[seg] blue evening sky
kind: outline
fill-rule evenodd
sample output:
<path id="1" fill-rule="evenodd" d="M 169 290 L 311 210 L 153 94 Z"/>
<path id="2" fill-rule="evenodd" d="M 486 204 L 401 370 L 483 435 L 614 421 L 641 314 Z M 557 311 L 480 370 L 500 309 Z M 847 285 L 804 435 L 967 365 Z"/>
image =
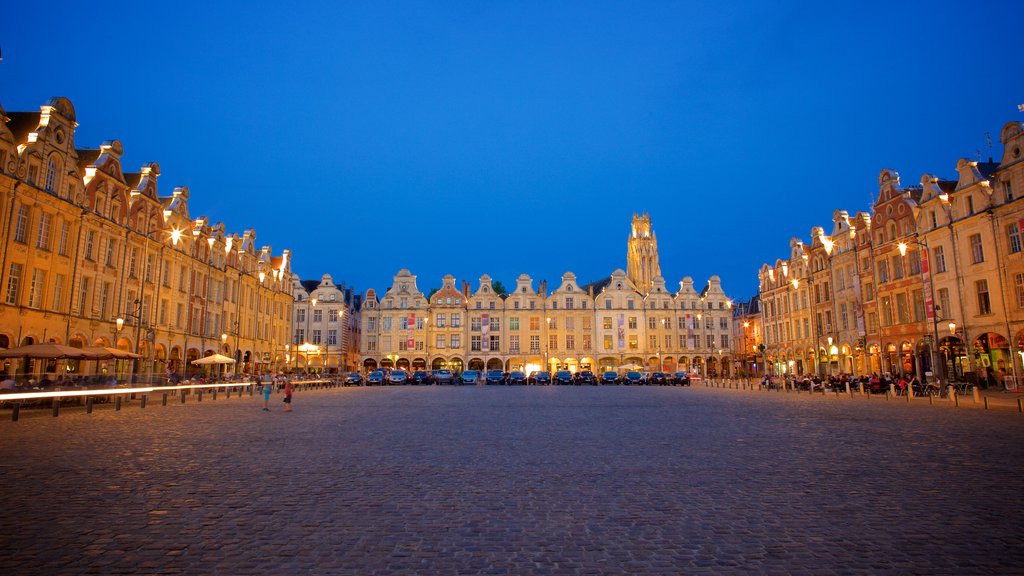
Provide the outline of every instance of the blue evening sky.
<path id="1" fill-rule="evenodd" d="M 1020 29 L 1024 14 L 1021 2 L 561 2 L 509 3 L 169 2 L 110 2 L 97 4 L 16 2 L 5 8 L 0 42 L 0 104 L 8 111 L 35 110 L 52 95 L 69 96 L 78 111 L 78 148 L 94 148 L 106 138 L 123 141 L 126 171 L 155 160 L 162 166 L 161 192 L 189 185 L 192 213 L 224 222 L 232 232 L 255 227 L 259 243 L 294 250 L 293 269 L 307 280 L 328 272 L 360 290 L 387 287 L 398 268 L 411 268 L 425 292 L 448 273 L 473 282 L 485 272 L 511 286 L 520 272 L 554 283 L 568 269 L 583 283 L 624 267 L 631 214 L 650 212 L 659 242 L 662 269 L 671 290 L 687 274 L 700 286 L 713 274 L 721 275 L 727 294 L 742 299 L 755 293 L 757 267 L 787 254 L 790 236 L 808 237 L 812 225 L 830 226 L 833 209 L 868 210 L 881 168 L 898 169 L 905 185 L 916 184 L 924 172 L 952 178 L 958 157 L 988 157 L 986 131 L 999 154 L 998 134 L 1006 121 L 1024 119 Z"/>

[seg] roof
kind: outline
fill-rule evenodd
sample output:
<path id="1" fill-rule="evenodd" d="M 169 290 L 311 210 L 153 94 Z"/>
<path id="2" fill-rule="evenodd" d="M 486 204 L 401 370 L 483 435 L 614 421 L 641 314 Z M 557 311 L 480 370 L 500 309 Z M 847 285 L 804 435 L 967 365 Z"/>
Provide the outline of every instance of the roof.
<path id="1" fill-rule="evenodd" d="M 923 187 L 919 186 L 911 186 L 903 189 L 904 192 L 909 193 L 911 199 L 915 201 L 916 203 L 920 203 L 923 192 Z"/>
<path id="2" fill-rule="evenodd" d="M 78 164 L 81 169 L 95 164 L 101 153 L 101 151 L 97 149 L 78 149 L 76 152 L 78 156 Z"/>
<path id="3" fill-rule="evenodd" d="M 141 183 L 142 173 L 130 172 L 123 173 L 125 183 L 126 182 L 133 190 Z"/>
<path id="4" fill-rule="evenodd" d="M 10 120 L 7 125 L 18 144 L 24 143 L 29 133 L 34 131 L 39 127 L 40 112 L 6 112 Z"/>
<path id="5" fill-rule="evenodd" d="M 988 179 L 992 173 L 998 170 L 1000 163 L 991 161 L 989 162 L 978 162 L 977 167 L 978 171 L 984 178 Z"/>
<path id="6" fill-rule="evenodd" d="M 300 283 L 307 293 L 311 293 L 320 286 L 320 280 L 301 280 Z"/>
<path id="7" fill-rule="evenodd" d="M 580 285 L 581 290 L 588 293 L 592 292 L 596 297 L 603 289 L 610 285 L 611 281 L 611 276 L 606 277 L 581 286 Z"/>
<path id="8" fill-rule="evenodd" d="M 958 182 L 949 180 L 939 180 L 938 185 L 942 191 L 948 194 L 955 192 Z"/>

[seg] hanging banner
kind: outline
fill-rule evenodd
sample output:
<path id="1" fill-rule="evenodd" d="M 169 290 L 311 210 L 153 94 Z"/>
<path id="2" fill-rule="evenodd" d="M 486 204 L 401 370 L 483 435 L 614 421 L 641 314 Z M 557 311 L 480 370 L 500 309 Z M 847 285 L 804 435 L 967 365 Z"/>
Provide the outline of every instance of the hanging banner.
<path id="1" fill-rule="evenodd" d="M 489 318 L 488 314 L 483 314 L 481 320 L 481 347 L 482 351 L 489 351 Z"/>
<path id="2" fill-rule="evenodd" d="M 415 339 L 416 317 L 414 313 L 409 314 L 408 321 L 407 349 L 408 350 L 415 350 Z"/>

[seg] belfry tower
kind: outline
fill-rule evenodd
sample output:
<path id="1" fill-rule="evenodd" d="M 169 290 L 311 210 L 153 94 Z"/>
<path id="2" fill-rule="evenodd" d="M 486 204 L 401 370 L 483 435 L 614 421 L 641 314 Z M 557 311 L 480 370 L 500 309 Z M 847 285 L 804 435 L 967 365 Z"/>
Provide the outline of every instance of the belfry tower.
<path id="1" fill-rule="evenodd" d="M 628 243 L 627 266 L 627 276 L 641 294 L 647 294 L 652 288 L 654 279 L 661 276 L 656 237 L 652 229 L 649 215 L 645 213 L 641 215 L 634 214 L 632 218 L 632 228 Z"/>

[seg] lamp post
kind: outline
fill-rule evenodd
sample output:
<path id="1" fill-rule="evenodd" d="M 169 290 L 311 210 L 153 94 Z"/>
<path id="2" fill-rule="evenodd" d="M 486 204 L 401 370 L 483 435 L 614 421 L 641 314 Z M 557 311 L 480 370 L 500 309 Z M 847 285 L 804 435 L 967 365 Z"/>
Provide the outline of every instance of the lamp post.
<path id="1" fill-rule="evenodd" d="M 809 312 L 811 327 L 814 338 L 814 360 L 817 365 L 815 372 L 820 376 L 822 375 L 821 370 L 821 362 L 819 356 L 820 348 L 820 328 L 816 322 L 816 316 L 815 312 L 811 306 L 813 299 L 810 294 L 810 288 L 813 284 L 813 278 L 809 276 L 806 280 L 808 287 L 808 306 L 811 308 Z M 794 277 L 791 283 L 797 293 L 798 301 L 799 304 L 799 293 L 800 279 Z"/>
<path id="2" fill-rule="evenodd" d="M 938 361 L 937 347 L 939 342 L 938 333 L 939 312 L 940 308 L 935 300 L 934 284 L 931 280 L 930 275 L 930 267 L 928 261 L 928 248 L 927 241 L 922 241 L 911 240 L 909 241 L 920 246 L 923 248 L 921 262 L 921 274 L 926 277 L 929 288 L 929 293 L 932 304 L 933 335 L 934 341 L 929 347 L 932 364 L 932 369 L 934 377 L 938 378 L 940 373 L 937 369 Z M 905 257 L 908 248 L 906 240 L 897 245 L 901 257 Z M 951 323 L 954 327 L 956 323 Z"/>
<path id="3" fill-rule="evenodd" d="M 228 332 L 222 335 L 222 343 L 226 345 L 227 335 L 235 335 L 235 349 L 233 355 L 235 360 L 234 375 L 238 376 L 238 366 L 241 360 L 241 355 L 239 349 L 239 334 L 240 330 L 239 325 L 239 321 L 235 320 L 232 324 Z"/>
<path id="4" fill-rule="evenodd" d="M 550 372 L 549 358 L 550 336 L 550 331 L 551 317 L 546 317 L 547 329 L 545 333 L 545 357 L 544 370 Z"/>
<path id="5" fill-rule="evenodd" d="M 424 335 L 425 365 L 425 370 L 429 376 L 431 368 L 429 347 L 430 335 L 429 330 L 430 316 L 423 317 L 424 325 Z"/>
<path id="6" fill-rule="evenodd" d="M 661 339 L 663 334 L 660 334 L 657 336 L 658 340 L 658 350 L 659 368 L 659 372 L 664 372 L 664 366 L 662 358 L 662 348 Z M 665 318 L 661 318 L 660 321 L 662 329 L 662 333 L 664 333 L 665 329 Z"/>
<path id="7" fill-rule="evenodd" d="M 749 378 L 749 368 L 750 364 L 747 358 L 747 331 L 750 325 L 749 321 L 745 320 L 742 325 L 743 329 L 742 331 L 743 341 L 743 349 L 742 360 L 744 364 L 743 367 L 743 372 L 745 376 Z"/>
<path id="8" fill-rule="evenodd" d="M 135 323 L 135 342 L 134 353 L 139 355 L 140 346 L 141 332 L 142 316 L 141 318 L 142 303 L 141 299 L 137 298 L 132 302 L 132 307 L 130 312 L 126 313 L 126 317 L 134 319 Z M 139 358 L 133 359 L 133 380 L 137 379 Z M 118 326 L 118 332 L 123 327 L 125 320 L 119 317 L 116 322 Z"/>
<path id="9" fill-rule="evenodd" d="M 703 315 L 701 312 L 697 312 L 696 318 L 699 332 L 698 340 L 696 348 L 699 350 L 703 348 L 704 344 L 703 325 L 702 319 Z M 703 360 L 701 363 L 701 375 L 706 376 L 707 374 L 706 364 Z M 698 351 L 699 357 L 703 357 L 703 353 Z M 700 304 L 703 308 L 703 299 Z"/>

